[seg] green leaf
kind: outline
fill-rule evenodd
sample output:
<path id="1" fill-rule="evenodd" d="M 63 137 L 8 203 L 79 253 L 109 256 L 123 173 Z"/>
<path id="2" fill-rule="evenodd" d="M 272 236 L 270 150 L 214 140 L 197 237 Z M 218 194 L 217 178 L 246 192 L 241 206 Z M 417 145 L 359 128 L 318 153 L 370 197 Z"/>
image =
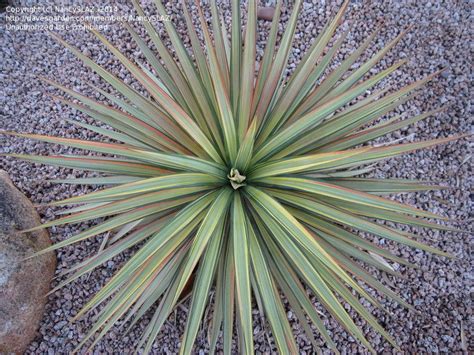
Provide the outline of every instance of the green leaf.
<path id="1" fill-rule="evenodd" d="M 385 210 L 392 211 L 426 217 L 435 218 L 441 217 L 432 213 L 421 210 L 411 206 L 377 196 L 324 182 L 300 178 L 280 177 L 268 177 L 263 180 L 255 180 L 269 186 L 274 186 L 287 189 L 292 189 L 312 194 L 330 197 L 335 199 Z"/>
<path id="2" fill-rule="evenodd" d="M 39 163 L 77 169 L 91 171 L 101 172 L 113 174 L 126 174 L 141 177 L 150 177 L 164 175 L 168 175 L 172 173 L 172 171 L 159 168 L 155 166 L 149 165 L 111 158 L 87 156 L 44 156 L 15 154 L 9 154 L 4 156 L 9 156 L 23 160 Z"/>
<path id="3" fill-rule="evenodd" d="M 212 187 L 218 185 L 220 180 L 208 175 L 202 174 L 184 174 L 176 174 L 144 179 L 138 181 L 125 184 L 90 193 L 86 195 L 73 197 L 51 203 L 51 205 L 61 205 L 96 201 L 101 198 L 120 197 L 122 198 L 148 192 L 158 191 L 176 188 L 203 186 Z"/>
<path id="4" fill-rule="evenodd" d="M 196 112 L 197 103 L 196 100 L 188 83 L 178 65 L 176 60 L 173 57 L 161 39 L 160 36 L 153 26 L 150 21 L 142 21 L 148 35 L 155 46 L 164 64 L 164 68 L 169 74 L 169 76 L 173 81 L 186 103 L 183 107 L 193 106 Z M 140 18 L 147 18 L 147 17 L 137 0 L 132 0 L 133 5 Z M 172 84 L 168 85 L 165 76 L 161 75 L 160 71 L 157 70 L 160 79 L 164 81 L 168 89 L 174 85 Z M 174 98 L 179 100 L 179 96 Z M 151 52 L 149 55 L 154 56 Z"/>
<path id="5" fill-rule="evenodd" d="M 223 350 L 224 354 L 231 354 L 232 350 L 233 327 L 234 323 L 235 297 L 235 275 L 233 243 L 229 241 L 227 244 L 225 268 L 224 273 L 224 282 L 223 305 L 224 309 L 223 330 Z"/>
<path id="6" fill-rule="evenodd" d="M 221 127 L 224 134 L 224 140 L 226 144 L 228 158 L 232 161 L 234 161 L 237 153 L 237 133 L 234 119 L 229 97 L 225 88 L 224 73 L 220 71 L 217 55 L 214 49 L 204 16 L 201 9 L 198 7 L 199 16 L 203 30 L 203 34 L 206 41 L 209 59 L 210 71 L 214 86 L 214 91 L 218 105 L 217 109 Z"/>
<path id="7" fill-rule="evenodd" d="M 313 238 L 305 227 L 297 221 L 295 217 L 288 212 L 284 207 L 269 195 L 259 189 L 248 186 L 245 190 L 252 197 L 252 202 L 256 202 L 261 207 L 283 226 L 286 231 L 292 236 L 298 245 L 330 268 L 343 280 L 358 292 L 369 300 L 373 299 L 357 284 L 356 284 Z"/>
<path id="8" fill-rule="evenodd" d="M 99 134 L 103 136 L 111 138 L 118 142 L 124 143 L 130 146 L 134 146 L 139 149 L 144 149 L 161 150 L 155 146 L 150 146 L 132 138 L 126 135 L 116 131 L 102 128 L 80 122 L 71 120 L 64 120 L 72 124 L 86 129 Z"/>
<path id="9" fill-rule="evenodd" d="M 241 17 L 240 2 L 232 1 L 231 4 L 232 21 L 231 28 L 231 48 L 230 71 L 230 83 L 231 87 L 230 94 L 230 99 L 231 99 L 234 117 L 237 117 L 240 93 L 241 75 L 241 65 L 242 32 Z"/>
<path id="10" fill-rule="evenodd" d="M 387 194 L 407 192 L 436 190 L 445 189 L 446 187 L 435 185 L 422 184 L 422 183 L 410 180 L 396 179 L 380 179 L 358 178 L 331 178 L 326 180 L 329 183 L 350 189 L 357 190 L 374 194 Z"/>
<path id="11" fill-rule="evenodd" d="M 225 222 L 220 220 L 220 224 L 216 229 L 206 248 L 205 252 L 200 263 L 194 283 L 192 294 L 191 303 L 189 311 L 188 320 L 183 338 L 184 342 L 180 349 L 180 354 L 187 354 L 191 352 L 198 330 L 204 310 L 206 306 L 211 285 L 214 278 L 216 267 L 218 263 L 218 258 L 222 251 L 223 236 Z"/>
<path id="12" fill-rule="evenodd" d="M 249 165 L 252 158 L 253 149 L 255 141 L 256 127 L 256 121 L 253 121 L 248 130 L 240 146 L 236 159 L 234 166 L 240 171 L 245 172 Z"/>
<path id="13" fill-rule="evenodd" d="M 164 217 L 156 218 L 150 223 L 138 229 L 131 233 L 126 237 L 114 244 L 104 249 L 103 252 L 89 258 L 69 269 L 59 276 L 63 276 L 74 272 L 74 274 L 50 291 L 51 294 L 73 281 L 77 279 L 83 275 L 87 274 L 97 267 L 135 245 L 141 242 L 156 233 L 157 233 L 173 214 L 171 214 Z"/>
<path id="14" fill-rule="evenodd" d="M 153 126 L 154 122 L 140 115 L 143 119 L 138 118 L 107 105 L 99 103 L 87 97 L 53 81 L 42 77 L 43 81 L 57 88 L 80 101 L 84 105 L 80 105 L 68 100 L 52 95 L 51 97 L 92 117 L 97 120 L 105 123 L 132 137 L 140 140 L 152 146 L 164 147 L 168 151 L 180 152 L 190 154 L 190 150 L 183 147 L 176 141 L 170 138 L 161 131 Z M 100 90 L 101 94 L 106 94 L 107 99 L 111 96 Z"/>
<path id="15" fill-rule="evenodd" d="M 318 60 L 331 39 L 339 23 L 347 8 L 349 1 L 345 1 L 338 13 L 316 38 L 313 44 L 297 67 L 276 103 L 265 125 L 265 129 L 261 133 L 259 137 L 259 141 L 265 140 L 276 127 L 290 115 L 292 111 L 288 108 L 298 106 L 299 102 L 304 98 L 311 87 L 317 81 L 337 49 L 341 46 L 347 32 L 337 41 L 328 55 L 325 62 L 317 65 Z"/>
<path id="16" fill-rule="evenodd" d="M 226 216 L 229 204 L 231 203 L 232 191 L 228 186 L 220 190 L 218 195 L 209 208 L 208 211 L 195 236 L 188 254 L 186 258 L 181 277 L 178 283 L 176 295 L 172 296 L 175 304 L 179 296 L 205 248 L 222 219 Z"/>
<path id="17" fill-rule="evenodd" d="M 173 206 L 178 202 L 188 201 L 197 198 L 203 193 L 201 192 L 210 189 L 207 187 L 193 187 L 189 188 L 183 187 L 154 192 L 113 202 L 93 208 L 83 212 L 77 213 L 45 223 L 35 228 L 36 229 L 65 224 L 76 223 L 105 216 L 111 216 L 145 206 L 149 204 L 154 204 L 159 202 L 163 202 L 163 207 L 167 205 Z"/>
<path id="18" fill-rule="evenodd" d="M 152 163 L 159 166 L 167 168 L 189 171 L 189 170 L 207 173 L 224 178 L 226 177 L 227 171 L 221 165 L 201 159 L 190 156 L 162 153 L 142 150 L 129 146 L 121 144 L 104 143 L 100 142 L 80 140 L 41 135 L 6 132 L 0 132 L 0 134 L 5 134 L 52 143 L 103 153 L 117 155 L 145 162 Z M 15 156 L 21 158 L 21 155 L 10 154 L 9 156 Z M 28 159 L 34 159 L 31 155 Z"/>
<path id="19" fill-rule="evenodd" d="M 370 59 L 362 65 L 349 76 L 333 90 L 331 92 L 326 98 L 327 101 L 341 94 L 347 90 L 361 78 L 371 69 L 402 39 L 405 34 L 409 31 L 410 27 L 403 31 L 394 39 L 391 42 L 378 52 Z"/>
<path id="20" fill-rule="evenodd" d="M 384 123 L 380 126 L 369 128 L 348 136 L 344 137 L 324 146 L 318 150 L 322 152 L 326 151 L 330 151 L 350 148 L 360 144 L 362 144 L 387 134 L 416 123 L 441 111 L 441 109 L 435 110 L 419 115 L 409 119 L 403 120 L 397 123 Z M 399 118 L 399 116 L 394 118 Z"/>
<path id="21" fill-rule="evenodd" d="M 250 264 L 249 227 L 247 223 L 240 194 L 237 191 L 234 195 L 232 207 L 232 213 L 231 236 L 233 244 L 235 275 L 235 290 L 237 298 L 238 311 L 239 322 L 243 339 L 242 340 L 244 347 L 241 351 L 247 354 L 253 354 L 254 352 L 252 311 L 251 294 L 250 278 L 249 274 Z"/>
<path id="22" fill-rule="evenodd" d="M 318 297 L 325 306 L 340 323 L 346 329 L 372 351 L 370 345 L 364 337 L 361 331 L 354 323 L 327 285 L 302 252 L 281 228 L 278 224 L 279 219 L 274 219 L 269 213 L 265 211 L 264 207 L 260 202 L 255 205 L 251 199 L 252 205 L 255 209 L 257 216 L 262 219 L 265 226 L 271 233 L 279 245 L 281 250 L 283 250 L 298 271 L 298 273 L 318 296 Z"/>
<path id="23" fill-rule="evenodd" d="M 135 104 L 139 106 L 145 112 L 149 119 L 162 128 L 187 148 L 201 156 L 203 152 L 199 144 L 194 141 L 177 125 L 152 102 L 138 93 L 116 77 L 66 42 L 56 34 L 50 33 L 54 38 L 71 51 L 88 66 L 92 69 L 117 90 Z M 121 59 L 127 64 L 129 68 L 133 69 L 134 65 L 124 56 L 112 46 L 109 43 L 109 48 L 111 48 L 114 54 L 119 54 Z M 139 76 L 145 84 L 153 81 L 146 75 Z M 153 82 L 151 87 L 159 92 L 162 89 L 157 89 L 158 86 Z M 191 123 L 184 116 L 183 124 L 188 123 L 193 127 L 193 123 Z M 206 139 L 203 139 L 203 144 L 206 144 Z M 107 42 L 104 37 L 100 37 Z M 137 72 L 138 68 L 133 71 Z"/>
<path id="24" fill-rule="evenodd" d="M 258 123 L 257 128 L 260 129 L 273 99 L 281 86 L 283 79 L 285 66 L 288 60 L 290 52 L 292 40 L 294 36 L 299 11 L 301 4 L 301 0 L 294 1 L 293 11 L 288 21 L 286 29 L 280 41 L 279 47 L 265 81 L 261 92 L 259 96 L 252 99 L 256 104 L 254 116 Z"/>
<path id="25" fill-rule="evenodd" d="M 206 117 L 208 118 L 212 117 L 213 113 L 209 98 L 209 88 L 206 89 L 196 70 L 195 66 L 176 29 L 171 21 L 163 21 L 166 31 L 173 46 L 176 56 L 179 60 L 183 74 L 185 75 L 185 78 L 188 83 L 193 95 L 196 99 L 200 110 L 193 110 L 193 117 L 194 117 L 205 134 L 210 138 Z M 160 0 L 154 0 L 158 13 L 162 16 L 166 16 L 166 11 Z"/>
<path id="26" fill-rule="evenodd" d="M 202 121 L 199 126 L 172 98 L 145 73 L 116 48 L 103 36 L 97 31 L 92 28 L 91 32 L 109 49 L 146 89 L 180 126 L 185 131 L 198 143 L 215 162 L 221 163 L 222 160 L 219 154 L 209 139 L 209 133 L 204 129 L 205 125 Z M 164 21 L 167 27 L 170 21 Z M 195 118 L 200 116 L 193 115 Z"/>
<path id="27" fill-rule="evenodd" d="M 252 101 L 252 113 L 255 111 L 258 101 L 261 96 L 262 92 L 264 86 L 267 81 L 271 69 L 275 51 L 276 47 L 276 42 L 279 28 L 280 18 L 281 12 L 282 0 L 278 0 L 275 9 L 272 21 L 271 28 L 266 41 L 265 49 L 264 54 L 260 63 L 259 71 L 256 79 L 254 93 Z"/>
<path id="28" fill-rule="evenodd" d="M 323 165 L 326 167 L 333 162 L 337 162 L 339 160 L 349 158 L 355 155 L 362 154 L 367 150 L 352 150 L 348 151 L 339 151 L 322 154 L 315 154 L 296 158 L 292 158 L 258 164 L 254 168 L 249 175 L 249 179 L 252 179 L 257 182 L 260 181 L 267 181 L 262 178 L 264 178 L 286 174 L 293 174 L 317 169 L 318 166 Z"/>
<path id="29" fill-rule="evenodd" d="M 306 113 L 314 106 L 321 102 L 321 100 L 334 86 L 347 72 L 354 63 L 368 47 L 375 37 L 377 30 L 376 30 L 349 56 L 333 71 L 329 74 L 325 80 L 312 91 L 310 95 L 307 96 L 293 117 L 295 119 Z"/>
<path id="30" fill-rule="evenodd" d="M 341 113 L 330 118 L 327 122 L 322 124 L 315 130 L 298 141 L 291 145 L 279 154 L 284 156 L 296 151 L 302 154 L 309 152 L 315 152 L 320 146 L 324 146 L 326 143 L 337 139 L 363 126 L 388 113 L 397 107 L 410 99 L 410 97 L 405 97 L 400 100 L 397 96 L 395 99 L 390 95 L 363 106 L 356 110 L 348 110 L 349 112 L 342 111 Z"/>
<path id="31" fill-rule="evenodd" d="M 155 260 L 154 264 L 158 265 L 170 255 L 195 228 L 202 220 L 204 216 L 204 212 L 216 197 L 217 192 L 213 192 L 204 196 L 189 204 L 184 208 L 156 234 L 148 241 L 146 245 L 137 252 L 112 278 L 94 297 L 81 311 L 79 316 L 96 306 L 113 294 L 115 289 L 128 280 L 130 274 L 134 272 L 147 262 L 153 258 Z"/>
<path id="32" fill-rule="evenodd" d="M 208 333 L 209 349 L 210 354 L 215 354 L 217 343 L 222 325 L 224 317 L 224 312 L 225 312 L 223 299 L 225 290 L 225 273 L 226 253 L 228 241 L 228 238 L 223 238 L 223 245 L 219 257 L 219 261 L 217 267 L 216 274 L 215 291 L 213 299 L 214 302 L 213 307 L 213 312 L 212 317 L 209 323 L 208 329 Z"/>
<path id="33" fill-rule="evenodd" d="M 223 22 L 219 14 L 219 11 L 217 5 L 216 0 L 212 0 L 210 6 L 211 4 L 211 16 L 214 39 L 217 56 L 219 63 L 220 70 L 223 74 L 225 88 L 228 93 L 230 89 L 229 80 L 229 72 L 228 59 L 226 47 L 226 37 L 224 36 L 225 26 L 224 24 L 221 25 L 220 20 L 223 24 Z"/>
<path id="34" fill-rule="evenodd" d="M 328 115 L 361 94 L 381 80 L 386 77 L 400 67 L 405 62 L 400 62 L 374 76 L 355 87 L 345 92 L 339 96 L 318 107 L 285 129 L 261 146 L 254 156 L 253 162 L 256 163 L 275 154 L 281 150 L 291 142 L 295 141 L 300 135 L 323 120 Z"/>
<path id="35" fill-rule="evenodd" d="M 352 261 L 350 257 L 346 256 L 334 247 L 327 243 L 325 245 L 328 249 L 331 254 L 336 259 L 343 265 L 346 270 L 365 283 L 382 294 L 386 295 L 405 307 L 411 310 L 414 310 L 414 308 L 401 298 L 398 294 L 386 287 L 356 263 Z M 326 239 L 329 243 L 331 242 L 327 239 Z M 323 243 L 325 241 L 320 241 Z"/>
<path id="36" fill-rule="evenodd" d="M 148 64 L 150 64 L 157 74 L 158 78 L 162 81 L 164 86 L 175 100 L 180 103 L 181 106 L 186 108 L 189 113 L 189 109 L 185 99 L 179 90 L 172 77 L 153 52 L 147 45 L 146 43 L 131 26 L 127 23 L 123 21 L 123 25 L 131 35 L 145 57 Z"/>
<path id="37" fill-rule="evenodd" d="M 285 354 L 297 353 L 297 347 L 295 343 L 291 328 L 286 317 L 286 313 L 281 302 L 280 297 L 269 271 L 267 262 L 263 254 L 262 249 L 252 228 L 249 228 L 249 248 L 253 267 L 253 271 L 259 291 L 262 296 L 263 304 L 271 326 L 273 335 L 280 353 Z"/>
<path id="38" fill-rule="evenodd" d="M 416 248 L 434 253 L 440 255 L 449 257 L 450 255 L 439 250 L 428 246 L 424 244 L 408 238 L 401 234 L 382 226 L 338 209 L 333 206 L 318 202 L 313 199 L 303 198 L 291 193 L 283 193 L 275 191 L 269 191 L 271 195 L 300 208 L 311 212 L 323 217 L 343 224 L 355 228 L 359 230 L 364 231 Z"/>
<path id="39" fill-rule="evenodd" d="M 245 33 L 244 50 L 242 57 L 241 76 L 242 76 L 240 86 L 240 101 L 238 113 L 238 133 L 239 141 L 242 141 L 247 131 L 249 124 L 253 119 L 251 110 L 252 106 L 251 104 L 253 95 L 254 87 L 255 66 L 256 48 L 257 14 L 257 0 L 249 0 L 247 8 L 248 13 Z"/>
<path id="40" fill-rule="evenodd" d="M 339 353 L 336 348 L 336 346 L 332 340 L 314 306 L 311 302 L 306 292 L 297 275 L 288 261 L 265 229 L 261 228 L 261 235 L 267 247 L 267 260 L 269 260 L 271 265 L 272 273 L 275 278 L 290 302 L 290 303 L 297 304 L 304 310 L 309 318 L 317 328 L 320 334 L 331 349 L 337 354 Z"/>
<path id="41" fill-rule="evenodd" d="M 87 239 L 112 230 L 119 227 L 148 216 L 155 215 L 159 213 L 184 204 L 193 199 L 191 197 L 178 199 L 168 203 L 157 203 L 148 205 L 148 206 L 136 209 L 125 214 L 121 214 L 93 227 L 88 229 L 60 242 L 54 244 L 35 253 L 31 257 L 42 255 L 46 253 Z M 25 231 L 37 230 L 42 228 L 41 224 L 40 226 Z"/>
<path id="42" fill-rule="evenodd" d="M 131 176 L 127 176 L 123 175 L 123 176 L 117 175 L 119 176 L 108 176 L 88 178 L 80 178 L 58 179 L 49 180 L 47 181 L 60 184 L 64 184 L 99 185 L 118 185 L 126 183 L 135 182 L 140 180 L 142 178 Z"/>
<path id="43" fill-rule="evenodd" d="M 345 247 L 345 243 L 350 244 L 352 248 L 359 248 L 382 256 L 394 262 L 416 268 L 417 266 L 410 263 L 404 259 L 396 256 L 386 250 L 358 235 L 336 225 L 329 221 L 299 209 L 291 207 L 287 207 L 290 212 L 299 220 L 316 229 L 322 237 L 328 236 L 330 239 L 330 243 L 335 246 Z"/>
<path id="44" fill-rule="evenodd" d="M 404 144 L 395 144 L 383 147 L 372 148 L 364 154 L 359 156 L 355 156 L 348 159 L 343 159 L 338 162 L 339 164 L 338 169 L 345 169 L 366 164 L 372 163 L 391 157 L 435 146 L 464 138 L 470 135 L 460 135 L 449 137 Z"/>

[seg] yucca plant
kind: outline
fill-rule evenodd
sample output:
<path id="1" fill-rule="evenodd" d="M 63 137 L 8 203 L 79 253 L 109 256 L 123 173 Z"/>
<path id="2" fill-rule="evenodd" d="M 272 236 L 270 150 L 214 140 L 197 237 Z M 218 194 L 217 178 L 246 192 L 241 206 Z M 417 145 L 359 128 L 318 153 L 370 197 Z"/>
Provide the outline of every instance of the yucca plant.
<path id="1" fill-rule="evenodd" d="M 197 9 L 204 41 L 204 51 L 186 3 L 181 6 L 189 30 L 190 48 L 185 47 L 172 22 L 163 22 L 174 52 L 166 47 L 158 31 L 148 22 L 143 23 L 157 52 L 156 54 L 128 23 L 124 25 L 148 61 L 144 65 L 126 57 L 96 30 L 91 31 L 120 61 L 149 94 L 141 94 L 55 34 L 51 34 L 121 94 L 118 97 L 95 87 L 111 104 L 103 104 L 48 79 L 43 81 L 63 91 L 70 99 L 54 98 L 112 128 L 106 129 L 79 122 L 73 123 L 116 141 L 111 143 L 7 132 L 3 132 L 107 155 L 58 156 L 10 155 L 24 160 L 103 173 L 100 177 L 68 179 L 55 182 L 73 184 L 106 185 L 105 189 L 51 203 L 55 206 L 75 205 L 67 215 L 32 229 L 75 223 L 106 216 L 111 218 L 38 253 L 45 253 L 107 233 L 100 251 L 71 269 L 68 278 L 53 291 L 71 282 L 130 248 L 137 251 L 75 317 L 100 308 L 95 324 L 79 345 L 93 347 L 118 321 L 130 328 L 145 315 L 152 317 L 136 348 L 149 352 L 156 337 L 177 302 L 190 294 L 190 307 L 180 352 L 190 354 L 207 306 L 212 317 L 208 330 L 209 348 L 214 353 L 221 333 L 224 353 L 231 353 L 233 333 L 237 332 L 240 353 L 254 354 L 252 309 L 257 306 L 265 316 L 277 350 L 283 354 L 298 352 L 282 299 L 286 299 L 307 336 L 317 350 L 312 324 L 330 349 L 338 352 L 324 325 L 324 319 L 311 302 L 313 295 L 355 340 L 374 351 L 346 309 L 347 305 L 396 348 L 396 342 L 361 304 L 363 298 L 376 307 L 383 306 L 365 290 L 365 285 L 411 309 L 410 305 L 376 279 L 357 262 L 397 275 L 390 263 L 414 266 L 358 233 L 363 232 L 444 256 L 450 255 L 417 241 L 417 236 L 374 222 L 378 219 L 411 226 L 455 230 L 426 219 L 445 218 L 379 195 L 441 188 L 414 181 L 357 177 L 371 171 L 370 164 L 387 158 L 450 141 L 459 137 L 373 147 L 367 142 L 433 115 L 436 111 L 403 120 L 399 115 L 376 124 L 371 124 L 411 98 L 415 90 L 437 75 L 432 75 L 397 90 L 368 91 L 403 65 L 403 60 L 372 76 L 372 70 L 383 56 L 402 38 L 403 32 L 364 63 L 353 68 L 376 35 L 376 31 L 331 72 L 327 74 L 329 64 L 343 44 L 347 31 L 335 35 L 349 1 L 345 2 L 332 21 L 327 24 L 287 80 L 286 66 L 291 50 L 301 1 L 296 1 L 286 27 L 277 45 L 281 0 L 277 5 L 263 57 L 256 71 L 257 1 L 249 0 L 245 35 L 242 35 L 241 9 L 238 1 L 232 1 L 231 34 L 223 27 L 215 0 L 210 1 L 212 34 L 201 9 Z M 166 15 L 165 6 L 158 0 L 154 1 L 159 15 Z M 140 17 L 146 15 L 136 0 L 134 7 Z"/>

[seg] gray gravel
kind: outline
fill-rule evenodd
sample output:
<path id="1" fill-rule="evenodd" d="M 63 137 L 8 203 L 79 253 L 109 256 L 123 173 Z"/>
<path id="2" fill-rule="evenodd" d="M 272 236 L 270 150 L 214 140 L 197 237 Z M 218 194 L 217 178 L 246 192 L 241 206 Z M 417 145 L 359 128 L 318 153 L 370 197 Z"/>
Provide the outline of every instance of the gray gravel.
<path id="1" fill-rule="evenodd" d="M 399 46 L 379 64 L 378 70 L 401 58 L 408 58 L 408 64 L 383 84 L 397 86 L 409 83 L 444 66 L 448 68 L 442 75 L 420 91 L 416 98 L 398 109 L 398 113 L 413 114 L 445 105 L 448 110 L 416 125 L 384 138 L 381 142 L 406 137 L 406 141 L 443 137 L 472 130 L 470 89 L 472 70 L 469 60 L 472 56 L 470 16 L 472 9 L 470 1 L 354 1 L 346 18 L 354 21 L 353 29 L 337 59 L 345 56 L 383 20 L 385 24 L 375 42 L 366 53 L 367 58 L 409 24 L 416 25 Z M 374 311 L 375 315 L 395 338 L 405 353 L 462 353 L 461 324 L 464 324 L 467 346 L 474 349 L 469 339 L 473 331 L 473 318 L 470 298 L 472 286 L 472 262 L 470 254 L 472 239 L 469 235 L 414 229 L 423 240 L 457 256 L 457 260 L 450 260 L 400 246 L 380 240 L 387 247 L 420 266 L 417 270 L 399 269 L 406 278 L 398 279 L 373 271 L 377 276 L 415 306 L 419 313 L 407 311 L 393 302 L 381 299 L 390 314 Z M 95 135 L 73 127 L 64 120 L 73 118 L 88 122 L 92 120 L 54 102 L 42 92 L 52 90 L 39 83 L 38 76 L 45 75 L 92 96 L 96 95 L 85 83 L 89 82 L 108 90 L 108 86 L 42 31 L 12 31 L 5 28 L 6 21 L 4 12 L 0 17 L 0 129 L 93 139 Z M 379 177 L 415 178 L 439 182 L 452 188 L 446 191 L 413 194 L 396 198 L 458 220 L 457 226 L 472 231 L 472 165 L 470 143 L 466 139 L 446 145 L 395 159 L 378 166 L 373 175 Z M 68 321 L 112 275 L 127 258 L 121 255 L 89 275 L 51 295 L 37 338 L 30 346 L 28 353 L 41 354 L 55 354 L 70 353 L 93 321 L 94 313 L 72 326 Z M 47 179 L 88 175 L 81 172 L 20 162 L 0 157 L 0 168 L 8 171 L 14 182 L 34 203 L 43 204 L 63 197 L 85 193 L 89 188 L 50 184 Z M 304 2 L 290 68 L 294 66 L 330 15 L 342 1 L 314 0 Z M 133 82 L 132 78 L 102 46 L 82 31 L 61 33 L 68 41 L 127 81 Z M 154 353 L 176 353 L 185 322 L 186 303 L 171 315 L 155 344 Z M 132 332 L 124 337 L 117 326 L 96 347 L 93 353 L 129 353 L 135 350 L 136 339 L 148 322 L 145 318 Z M 58 251 L 57 275 L 99 249 L 101 237 Z M 1 151 L 43 154 L 74 152 L 67 148 L 0 136 Z M 333 319 L 328 319 L 327 324 L 339 348 L 346 353 L 363 353 L 367 352 L 342 330 Z M 103 32 L 129 56 L 142 59 L 141 55 L 131 40 L 117 24 Z M 275 349 L 259 317 L 255 317 L 256 350 L 267 353 Z M 60 241 L 88 227 L 88 222 L 77 225 L 53 228 L 50 232 L 53 241 Z M 379 352 L 392 353 L 392 349 L 362 321 L 358 320 L 368 338 Z M 313 352 L 298 324 L 294 322 L 295 335 L 302 354 Z M 206 333 L 204 327 L 198 337 L 196 352 L 207 352 Z M 43 207 L 40 211 L 45 221 L 53 218 L 55 210 Z M 120 2 L 114 3 L 122 14 L 130 14 L 130 5 Z M 180 31 L 184 28 L 179 9 L 169 7 L 178 21 Z M 260 38 L 263 42 L 270 23 L 262 22 Z M 221 8 L 229 15 L 229 5 L 222 4 Z"/>

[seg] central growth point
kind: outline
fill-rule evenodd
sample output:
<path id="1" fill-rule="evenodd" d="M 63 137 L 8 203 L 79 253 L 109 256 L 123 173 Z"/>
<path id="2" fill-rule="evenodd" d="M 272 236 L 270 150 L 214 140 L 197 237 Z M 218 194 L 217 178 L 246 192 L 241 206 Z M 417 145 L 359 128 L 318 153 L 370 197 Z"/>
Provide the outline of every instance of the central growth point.
<path id="1" fill-rule="evenodd" d="M 227 176 L 233 188 L 236 190 L 241 187 L 247 185 L 245 184 L 246 176 L 240 174 L 239 170 L 234 168 L 232 168 Z"/>

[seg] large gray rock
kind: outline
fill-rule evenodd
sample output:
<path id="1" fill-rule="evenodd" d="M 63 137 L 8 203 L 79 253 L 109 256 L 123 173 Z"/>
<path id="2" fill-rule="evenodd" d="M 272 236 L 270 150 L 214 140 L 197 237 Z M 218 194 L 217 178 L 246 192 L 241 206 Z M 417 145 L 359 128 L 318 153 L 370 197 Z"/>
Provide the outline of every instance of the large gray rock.
<path id="1" fill-rule="evenodd" d="M 45 296 L 49 289 L 56 265 L 55 253 L 49 253 L 39 257 L 23 260 L 27 256 L 52 244 L 45 230 L 29 233 L 19 233 L 18 231 L 34 227 L 40 223 L 39 217 L 30 201 L 19 191 L 14 186 L 6 173 L 0 169 L 0 354 L 7 353 L 23 353 L 36 334 L 39 323 L 42 317 L 47 298 Z"/>

